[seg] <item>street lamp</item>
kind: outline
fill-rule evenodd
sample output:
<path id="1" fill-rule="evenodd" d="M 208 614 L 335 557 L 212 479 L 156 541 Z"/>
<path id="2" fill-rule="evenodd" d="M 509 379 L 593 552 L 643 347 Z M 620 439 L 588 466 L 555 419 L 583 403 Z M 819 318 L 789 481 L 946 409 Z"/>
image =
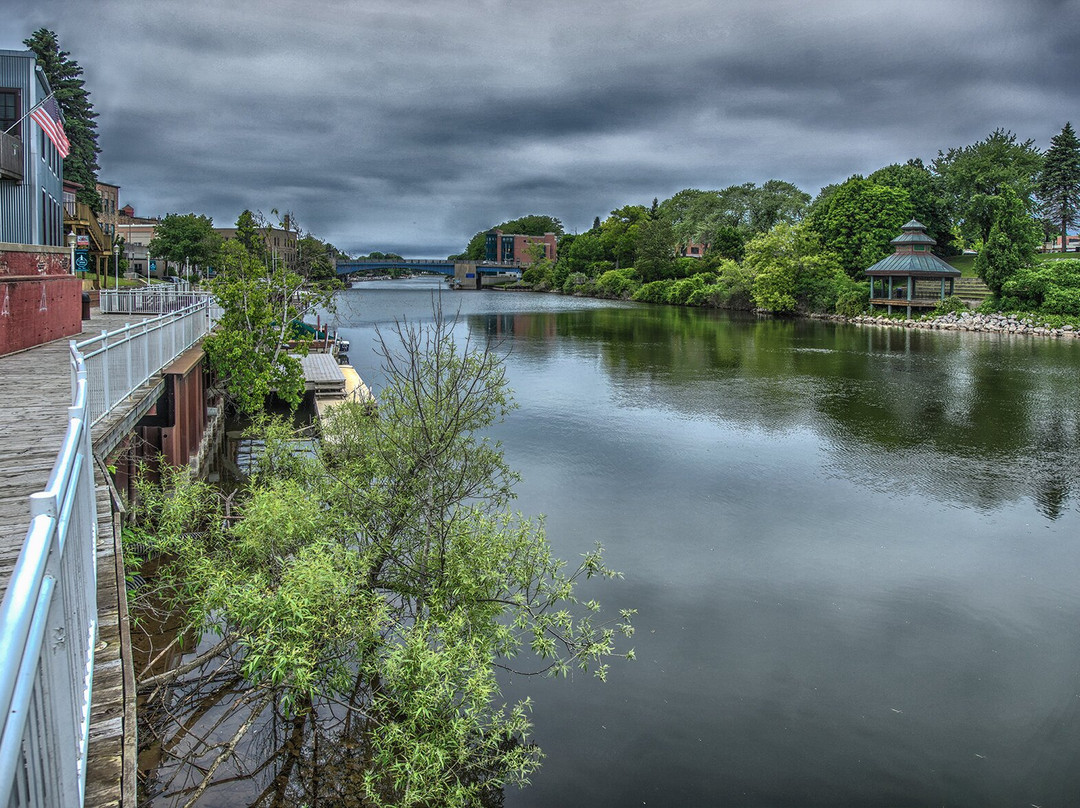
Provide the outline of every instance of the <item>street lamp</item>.
<path id="1" fill-rule="evenodd" d="M 76 275 L 75 268 L 75 254 L 76 236 L 72 228 L 67 235 L 67 241 L 70 251 L 70 270 L 72 275 Z"/>
<path id="2" fill-rule="evenodd" d="M 119 243 L 114 243 L 113 251 L 114 253 L 114 271 L 116 283 L 116 288 L 118 291 L 119 287 L 118 260 L 120 252 L 120 247 Z"/>

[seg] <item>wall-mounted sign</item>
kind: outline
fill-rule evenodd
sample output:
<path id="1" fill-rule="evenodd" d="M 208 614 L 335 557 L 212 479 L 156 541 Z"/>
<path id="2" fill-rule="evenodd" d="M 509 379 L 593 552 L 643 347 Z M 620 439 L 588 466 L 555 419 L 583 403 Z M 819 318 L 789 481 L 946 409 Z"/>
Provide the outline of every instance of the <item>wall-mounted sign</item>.
<path id="1" fill-rule="evenodd" d="M 88 248 L 90 243 L 88 235 L 77 235 L 76 240 L 76 246 L 80 248 Z"/>

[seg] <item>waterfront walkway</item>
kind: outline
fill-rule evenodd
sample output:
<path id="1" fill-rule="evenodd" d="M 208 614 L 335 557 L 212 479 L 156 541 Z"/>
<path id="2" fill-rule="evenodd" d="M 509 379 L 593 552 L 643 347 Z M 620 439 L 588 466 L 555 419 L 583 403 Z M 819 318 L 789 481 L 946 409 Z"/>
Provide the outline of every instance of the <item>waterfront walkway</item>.
<path id="1" fill-rule="evenodd" d="M 62 339 L 0 358 L 0 587 L 6 591 L 30 523 L 29 495 L 45 488 L 65 434 L 72 390 L 69 339 Z M 135 698 L 126 622 L 127 612 L 118 525 L 114 526 L 110 489 L 103 469 L 94 468 L 99 530 L 97 555 L 99 639 L 95 662 L 85 806 L 135 806 Z M 95 308 L 77 340 L 82 340 L 142 319 L 139 315 L 103 315 Z M 100 436 L 99 428 L 92 431 L 95 444 Z"/>

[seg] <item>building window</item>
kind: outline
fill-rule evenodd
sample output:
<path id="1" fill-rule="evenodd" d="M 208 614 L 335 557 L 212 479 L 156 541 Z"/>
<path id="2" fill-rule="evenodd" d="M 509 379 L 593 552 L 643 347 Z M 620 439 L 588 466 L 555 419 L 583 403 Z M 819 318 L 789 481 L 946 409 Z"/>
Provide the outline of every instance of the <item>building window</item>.
<path id="1" fill-rule="evenodd" d="M 926 249 L 925 245 L 914 245 L 913 249 L 917 252 L 924 252 Z"/>
<path id="2" fill-rule="evenodd" d="M 6 89 L 0 89 L 0 132 L 6 132 L 8 128 L 14 126 L 9 134 L 17 138 L 21 137 L 21 133 L 19 94 L 18 90 Z"/>

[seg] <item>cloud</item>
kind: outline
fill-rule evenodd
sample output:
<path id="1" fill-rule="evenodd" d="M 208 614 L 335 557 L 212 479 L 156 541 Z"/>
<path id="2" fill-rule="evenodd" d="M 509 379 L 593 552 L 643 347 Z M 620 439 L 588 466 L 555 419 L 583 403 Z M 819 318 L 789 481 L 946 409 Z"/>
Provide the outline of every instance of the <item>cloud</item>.
<path id="1" fill-rule="evenodd" d="M 231 224 L 242 208 L 293 210 L 306 228 L 351 252 L 388 249 L 410 255 L 439 256 L 459 251 L 475 231 L 531 211 L 557 216 L 573 231 L 620 205 L 662 199 L 685 187 L 711 188 L 778 177 L 815 193 L 820 186 L 894 162 L 973 142 L 1000 126 L 1045 146 L 1076 108 L 1080 51 L 1074 44 L 1080 2 L 1053 0 L 1017 4 L 999 0 L 912 0 L 906 3 L 825 0 L 674 0 L 668 3 L 547 0 L 315 0 L 148 2 L 49 0 L 32 5 L 0 0 L 11 49 L 40 25 L 52 28 L 83 69 L 99 119 L 102 178 L 121 185 L 121 198 L 146 214 L 194 210 Z"/>

